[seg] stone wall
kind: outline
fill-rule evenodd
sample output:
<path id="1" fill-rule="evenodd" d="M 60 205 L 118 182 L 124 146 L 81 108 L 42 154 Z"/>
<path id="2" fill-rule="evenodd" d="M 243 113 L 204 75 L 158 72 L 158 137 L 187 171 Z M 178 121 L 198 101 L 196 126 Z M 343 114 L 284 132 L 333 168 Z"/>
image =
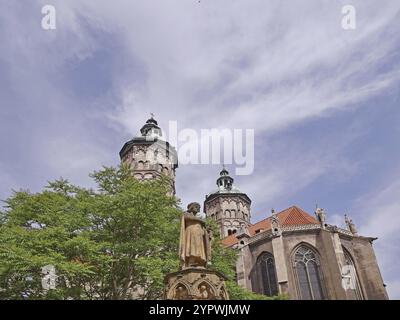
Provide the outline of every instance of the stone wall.
<path id="1" fill-rule="evenodd" d="M 343 300 L 356 298 L 353 290 L 345 289 L 342 284 L 342 267 L 345 263 L 344 249 L 352 258 L 358 279 L 363 299 L 388 299 L 387 295 L 373 249 L 369 238 L 341 234 L 336 231 L 322 229 L 289 231 L 283 232 L 281 236 L 273 236 L 267 232 L 257 235 L 257 241 L 252 241 L 253 237 L 247 240 L 248 244 L 241 246 L 237 265 L 238 283 L 252 291 L 262 294 L 261 277 L 256 267 L 257 258 L 266 251 L 274 255 L 279 292 L 288 294 L 291 299 L 301 299 L 298 287 L 293 257 L 295 251 L 302 244 L 311 248 L 317 253 L 320 264 L 320 272 L 325 299 L 338 299 Z"/>

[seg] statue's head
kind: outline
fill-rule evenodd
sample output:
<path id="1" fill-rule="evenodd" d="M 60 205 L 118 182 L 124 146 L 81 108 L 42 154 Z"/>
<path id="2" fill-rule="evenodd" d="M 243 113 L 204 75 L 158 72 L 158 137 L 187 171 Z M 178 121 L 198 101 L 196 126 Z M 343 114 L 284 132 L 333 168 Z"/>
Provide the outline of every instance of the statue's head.
<path id="1" fill-rule="evenodd" d="M 188 212 L 193 213 L 195 215 L 200 212 L 200 204 L 196 202 L 193 202 L 189 204 L 187 208 L 188 210 Z"/>
<path id="2" fill-rule="evenodd" d="M 184 288 L 182 286 L 178 286 L 176 290 L 180 292 L 183 292 L 184 290 Z"/>

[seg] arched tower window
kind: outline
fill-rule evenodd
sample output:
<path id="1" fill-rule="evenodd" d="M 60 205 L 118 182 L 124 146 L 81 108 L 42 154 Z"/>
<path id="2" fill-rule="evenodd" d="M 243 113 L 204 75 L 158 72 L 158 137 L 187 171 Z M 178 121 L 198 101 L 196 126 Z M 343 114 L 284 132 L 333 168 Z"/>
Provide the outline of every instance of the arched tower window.
<path id="1" fill-rule="evenodd" d="M 137 165 L 137 169 L 139 170 L 143 170 L 144 168 L 144 162 L 143 161 L 139 161 Z"/>
<path id="2" fill-rule="evenodd" d="M 305 300 L 321 300 L 325 299 L 322 285 L 322 281 L 320 271 L 320 265 L 318 257 L 315 251 L 307 246 L 303 245 L 296 249 L 294 256 L 294 264 L 295 274 L 297 279 L 297 283 L 300 295 L 300 299 Z"/>
<path id="3" fill-rule="evenodd" d="M 354 261 L 351 256 L 349 252 L 344 248 L 343 249 L 345 260 L 345 266 L 342 271 L 344 274 L 342 275 L 346 277 L 344 280 L 347 285 L 346 286 L 346 290 L 349 294 L 350 292 L 350 297 L 355 300 L 362 300 L 364 299 L 361 288 L 360 283 Z"/>
<path id="4" fill-rule="evenodd" d="M 263 253 L 257 260 L 257 265 L 259 274 L 259 278 L 262 284 L 261 288 L 263 294 L 269 296 L 273 296 L 278 294 L 277 276 L 276 275 L 275 264 L 273 255 L 270 253 Z"/>
<path id="5" fill-rule="evenodd" d="M 229 210 L 225 210 L 225 218 L 230 218 L 230 211 Z"/>

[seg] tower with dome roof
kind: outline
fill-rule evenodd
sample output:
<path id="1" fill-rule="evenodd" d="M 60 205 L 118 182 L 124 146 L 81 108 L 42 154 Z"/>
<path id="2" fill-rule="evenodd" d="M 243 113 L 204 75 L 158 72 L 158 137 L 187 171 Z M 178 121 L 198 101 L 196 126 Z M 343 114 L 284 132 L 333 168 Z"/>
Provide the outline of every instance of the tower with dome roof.
<path id="1" fill-rule="evenodd" d="M 204 211 L 206 216 L 216 221 L 220 228 L 221 238 L 233 234 L 238 233 L 241 228 L 245 229 L 250 225 L 251 211 L 250 209 L 251 205 L 251 199 L 244 193 L 239 190 L 234 184 L 234 179 L 230 176 L 228 171 L 224 168 L 223 168 L 216 182 L 217 186 L 216 190 L 208 194 L 204 202 Z"/>
<path id="2" fill-rule="evenodd" d="M 162 139 L 162 131 L 153 115 L 149 118 L 141 129 L 140 134 L 124 144 L 120 152 L 120 156 L 122 163 L 128 164 L 133 169 L 134 177 L 140 180 L 149 180 L 158 178 L 163 175 L 171 179 L 171 194 L 175 194 L 175 172 L 178 165 L 178 160 L 177 153 L 174 147 Z"/>

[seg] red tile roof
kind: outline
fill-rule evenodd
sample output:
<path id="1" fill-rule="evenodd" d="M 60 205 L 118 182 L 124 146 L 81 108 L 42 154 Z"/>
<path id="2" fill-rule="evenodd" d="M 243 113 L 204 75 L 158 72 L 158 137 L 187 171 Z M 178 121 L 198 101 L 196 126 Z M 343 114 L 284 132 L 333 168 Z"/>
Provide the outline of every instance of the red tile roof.
<path id="1" fill-rule="evenodd" d="M 281 226 L 293 226 L 298 225 L 319 224 L 317 220 L 307 212 L 296 206 L 293 206 L 276 214 L 280 222 Z M 248 230 L 251 236 L 253 236 L 258 233 L 264 231 L 271 229 L 271 217 L 267 218 L 249 226 Z M 238 240 L 235 233 L 222 239 L 222 244 L 226 246 L 231 246 L 237 243 Z"/>

